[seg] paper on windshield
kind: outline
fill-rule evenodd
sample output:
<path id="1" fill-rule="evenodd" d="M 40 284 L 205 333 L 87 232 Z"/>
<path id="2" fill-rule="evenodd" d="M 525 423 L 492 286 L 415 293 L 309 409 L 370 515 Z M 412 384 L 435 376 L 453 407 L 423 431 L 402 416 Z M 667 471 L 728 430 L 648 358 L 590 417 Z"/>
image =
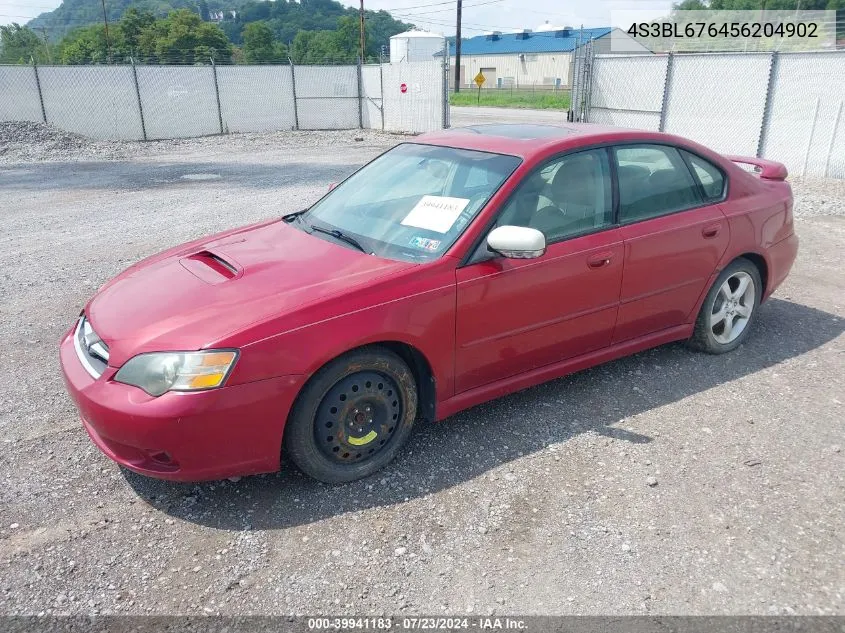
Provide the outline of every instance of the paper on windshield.
<path id="1" fill-rule="evenodd" d="M 420 200 L 402 221 L 402 225 L 424 229 L 444 234 L 450 230 L 461 213 L 469 202 L 469 199 L 450 197 L 425 195 Z"/>

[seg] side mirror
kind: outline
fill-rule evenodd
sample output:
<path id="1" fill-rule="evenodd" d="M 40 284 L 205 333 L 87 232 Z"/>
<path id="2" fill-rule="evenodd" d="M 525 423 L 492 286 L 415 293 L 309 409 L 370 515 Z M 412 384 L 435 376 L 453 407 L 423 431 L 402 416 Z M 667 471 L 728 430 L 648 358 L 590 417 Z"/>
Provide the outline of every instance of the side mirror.
<path id="1" fill-rule="evenodd" d="M 505 225 L 496 228 L 487 235 L 487 244 L 489 249 L 508 258 L 521 259 L 528 259 L 540 257 L 545 253 L 546 243 L 544 234 L 538 230 L 533 228 Z"/>

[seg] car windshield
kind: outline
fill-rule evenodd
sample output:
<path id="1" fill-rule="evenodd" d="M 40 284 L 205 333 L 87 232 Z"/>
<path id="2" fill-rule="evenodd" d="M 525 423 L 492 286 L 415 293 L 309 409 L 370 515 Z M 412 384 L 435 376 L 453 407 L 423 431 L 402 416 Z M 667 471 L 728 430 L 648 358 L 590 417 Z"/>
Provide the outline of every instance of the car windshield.
<path id="1" fill-rule="evenodd" d="M 492 195 L 519 165 L 520 159 L 514 156 L 420 144 L 401 144 L 382 155 L 351 176 L 297 219 L 296 225 L 318 237 L 338 242 L 382 257 L 416 262 L 433 260 L 445 252 L 461 234 Z"/>

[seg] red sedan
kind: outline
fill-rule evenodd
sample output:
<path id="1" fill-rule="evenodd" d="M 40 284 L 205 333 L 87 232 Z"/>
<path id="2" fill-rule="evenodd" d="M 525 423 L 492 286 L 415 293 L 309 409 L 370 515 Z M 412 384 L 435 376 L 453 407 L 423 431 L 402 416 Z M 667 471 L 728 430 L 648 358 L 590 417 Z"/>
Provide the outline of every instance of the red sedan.
<path id="1" fill-rule="evenodd" d="M 748 337 L 760 304 L 784 281 L 796 257 L 798 241 L 793 229 L 792 196 L 783 165 L 758 159 L 726 158 L 688 140 L 663 134 L 579 125 L 487 125 L 434 133 L 394 147 L 355 173 L 307 210 L 182 245 L 140 262 L 100 288 L 60 343 L 65 382 L 91 438 L 109 458 L 140 474 L 176 480 L 203 480 L 278 470 L 283 452 L 306 473 L 325 482 L 346 482 L 371 474 L 395 458 L 417 419 L 438 420 L 490 399 L 670 341 L 688 340 L 693 347 L 713 354 L 732 351 Z"/>

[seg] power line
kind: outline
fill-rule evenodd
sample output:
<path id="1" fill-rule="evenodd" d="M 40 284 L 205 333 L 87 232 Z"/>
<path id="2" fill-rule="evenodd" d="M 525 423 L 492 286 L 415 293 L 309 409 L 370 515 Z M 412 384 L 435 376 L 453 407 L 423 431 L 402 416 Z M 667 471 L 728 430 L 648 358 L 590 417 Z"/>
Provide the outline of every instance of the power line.
<path id="1" fill-rule="evenodd" d="M 473 8 L 471 7 L 487 5 L 506 1 L 504 0 L 486 0 L 486 1 L 473 4 L 464 5 L 463 9 Z M 448 10 L 444 8 L 435 10 L 423 11 L 416 13 L 410 15 L 420 15 L 436 13 L 442 13 Z"/>
<path id="2" fill-rule="evenodd" d="M 515 29 L 510 26 L 484 24 L 462 21 L 462 24 L 465 30 L 476 31 L 487 31 L 493 29 L 501 29 L 505 31 L 505 34 L 516 34 L 524 31 L 521 29 Z M 529 31 L 531 38 L 539 37 L 554 38 L 558 38 L 556 31 L 562 29 L 557 29 L 553 31 Z M 452 22 L 427 18 L 418 20 L 418 21 L 429 24 L 433 24 L 441 26 L 453 26 Z M 600 28 L 613 28 L 611 27 L 584 27 L 583 31 L 588 31 Z M 414 16 L 399 16 L 403 19 L 410 19 Z M 579 31 L 581 28 L 575 27 L 571 31 Z M 474 27 L 482 27 L 480 28 L 472 28 Z"/>
<path id="3" fill-rule="evenodd" d="M 382 10 L 390 12 L 394 11 L 428 7 L 442 5 L 453 5 L 455 0 L 448 0 L 446 1 L 437 2 L 407 7 L 399 7 L 382 9 Z"/>
<path id="4" fill-rule="evenodd" d="M 494 25 L 488 25 L 476 23 L 469 23 L 464 21 L 461 23 L 465 26 L 471 26 L 483 27 L 481 28 L 471 28 L 468 30 L 506 29 L 511 27 L 507 27 Z M 449 26 L 453 26 L 453 22 L 445 22 L 441 20 L 435 20 L 428 18 L 420 18 L 420 22 Z M 414 14 L 407 15 L 397 14 L 402 20 L 414 19 Z"/>

